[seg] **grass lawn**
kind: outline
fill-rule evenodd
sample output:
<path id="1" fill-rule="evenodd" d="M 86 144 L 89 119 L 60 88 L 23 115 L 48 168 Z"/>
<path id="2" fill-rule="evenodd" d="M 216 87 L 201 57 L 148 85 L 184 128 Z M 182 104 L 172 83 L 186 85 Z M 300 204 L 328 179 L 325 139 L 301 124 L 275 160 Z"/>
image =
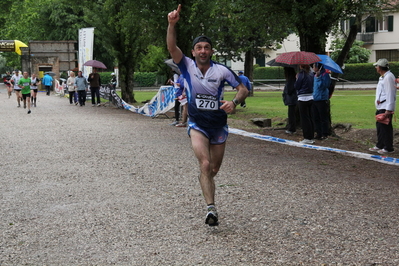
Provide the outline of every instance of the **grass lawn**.
<path id="1" fill-rule="evenodd" d="M 332 123 L 351 123 L 352 127 L 360 129 L 375 128 L 375 121 L 374 117 L 375 111 L 374 100 L 375 94 L 374 90 L 336 90 L 331 100 Z M 253 97 L 246 98 L 247 108 L 238 107 L 236 114 L 229 115 L 229 118 L 236 119 L 267 118 L 271 118 L 274 124 L 280 122 L 287 117 L 287 107 L 283 105 L 282 96 L 282 91 L 255 91 Z M 141 101 L 150 100 L 157 92 L 155 91 L 134 91 L 136 101 L 141 107 Z M 225 99 L 229 100 L 233 99 L 236 92 L 228 89 L 225 93 Z M 398 123 L 394 121 L 394 128 L 399 128 Z"/>

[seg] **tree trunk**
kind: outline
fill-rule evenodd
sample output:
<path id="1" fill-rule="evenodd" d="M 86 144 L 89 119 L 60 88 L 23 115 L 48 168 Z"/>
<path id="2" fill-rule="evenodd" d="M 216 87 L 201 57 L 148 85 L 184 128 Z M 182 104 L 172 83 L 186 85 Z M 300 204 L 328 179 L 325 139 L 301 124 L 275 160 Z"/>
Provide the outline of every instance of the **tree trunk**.
<path id="1" fill-rule="evenodd" d="M 244 69 L 244 73 L 248 78 L 252 83 L 253 81 L 253 60 L 254 62 L 253 56 L 253 52 L 254 51 L 250 50 L 245 53 Z M 253 96 L 253 88 L 250 92 L 249 96 Z"/>
<path id="2" fill-rule="evenodd" d="M 119 69 L 120 77 L 120 85 L 122 94 L 122 98 L 125 102 L 130 103 L 135 103 L 136 101 L 134 97 L 133 91 L 134 83 L 133 85 L 134 68 L 131 68 L 128 63 L 125 62 L 125 64 L 121 64 Z"/>
<path id="3" fill-rule="evenodd" d="M 315 34 L 310 34 L 305 31 L 299 31 L 300 46 L 300 50 L 302 51 L 313 52 L 317 54 L 324 54 L 325 52 L 326 38 L 325 33 Z"/>

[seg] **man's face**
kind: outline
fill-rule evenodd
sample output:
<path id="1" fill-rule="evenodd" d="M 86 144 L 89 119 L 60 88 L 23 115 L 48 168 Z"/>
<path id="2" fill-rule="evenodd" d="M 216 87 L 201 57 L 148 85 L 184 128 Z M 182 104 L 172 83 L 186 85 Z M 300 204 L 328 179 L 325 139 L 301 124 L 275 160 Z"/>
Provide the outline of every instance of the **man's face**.
<path id="1" fill-rule="evenodd" d="M 25 79 L 28 78 L 28 74 L 29 73 L 25 72 L 24 71 L 23 76 Z"/>
<path id="2" fill-rule="evenodd" d="M 378 74 L 382 75 L 382 71 L 380 67 L 381 66 L 375 66 L 376 70 Z"/>
<path id="3" fill-rule="evenodd" d="M 205 42 L 198 42 L 194 47 L 192 51 L 192 54 L 195 59 L 197 63 L 204 64 L 209 63 L 210 61 L 211 56 L 213 55 L 213 51 L 211 46 L 209 43 Z"/>

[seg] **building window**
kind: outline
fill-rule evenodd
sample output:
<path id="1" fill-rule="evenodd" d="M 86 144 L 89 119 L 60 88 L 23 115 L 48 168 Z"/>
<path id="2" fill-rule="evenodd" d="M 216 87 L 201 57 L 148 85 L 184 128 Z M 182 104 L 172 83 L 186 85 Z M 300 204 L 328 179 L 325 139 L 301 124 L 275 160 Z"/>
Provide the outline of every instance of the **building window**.
<path id="1" fill-rule="evenodd" d="M 377 50 L 376 53 L 376 58 L 378 59 L 382 58 L 386 58 L 389 62 L 395 62 L 399 61 L 399 51 L 396 49 L 392 50 Z"/>
<path id="2" fill-rule="evenodd" d="M 383 18 L 378 20 L 378 32 L 384 32 L 393 31 L 393 16 L 384 16 Z"/>
<path id="3" fill-rule="evenodd" d="M 376 30 L 376 22 L 374 17 L 368 17 L 365 22 L 365 30 L 366 34 L 368 32 L 375 32 Z"/>
<path id="4" fill-rule="evenodd" d="M 266 65 L 266 59 L 264 55 L 262 56 L 260 56 L 256 58 L 256 64 L 257 64 L 261 67 L 265 67 Z"/>
<path id="5" fill-rule="evenodd" d="M 346 20 L 341 20 L 341 31 L 347 34 L 348 32 L 349 34 L 350 28 L 350 27 L 356 23 L 356 18 L 354 17 L 352 17 Z M 361 27 L 362 26 L 358 25 L 357 29 L 360 34 L 361 31 Z"/>
<path id="6" fill-rule="evenodd" d="M 221 63 L 225 65 L 230 68 L 231 68 L 231 60 L 226 58 L 227 57 L 222 56 L 218 55 L 220 56 L 217 56 L 216 60 Z"/>

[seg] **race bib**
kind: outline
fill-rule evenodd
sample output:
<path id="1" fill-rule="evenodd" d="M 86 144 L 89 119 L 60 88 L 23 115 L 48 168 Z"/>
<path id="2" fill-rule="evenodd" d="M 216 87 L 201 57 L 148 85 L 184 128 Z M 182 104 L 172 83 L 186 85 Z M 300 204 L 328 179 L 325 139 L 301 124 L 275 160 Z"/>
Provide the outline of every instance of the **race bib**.
<path id="1" fill-rule="evenodd" d="M 29 83 L 23 83 L 23 86 L 29 86 Z"/>
<path id="2" fill-rule="evenodd" d="M 208 111 L 218 110 L 219 108 L 217 98 L 218 97 L 210 95 L 202 94 L 197 94 L 196 97 L 196 103 L 197 109 L 201 110 Z"/>

